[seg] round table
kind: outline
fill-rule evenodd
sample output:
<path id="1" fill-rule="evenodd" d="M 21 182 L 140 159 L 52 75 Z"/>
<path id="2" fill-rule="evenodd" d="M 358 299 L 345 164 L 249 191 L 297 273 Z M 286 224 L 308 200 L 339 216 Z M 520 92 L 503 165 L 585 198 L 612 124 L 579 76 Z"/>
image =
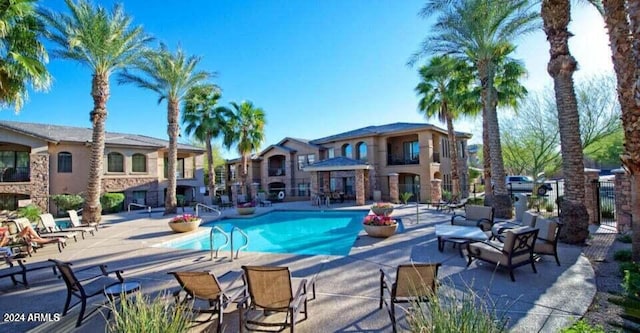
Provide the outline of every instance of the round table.
<path id="1" fill-rule="evenodd" d="M 140 290 L 141 286 L 139 281 L 127 281 L 112 285 L 104 289 L 104 293 L 107 298 L 113 303 L 123 295 L 125 297 L 130 294 L 131 294 Z M 109 320 L 111 312 L 111 308 L 107 318 Z"/>

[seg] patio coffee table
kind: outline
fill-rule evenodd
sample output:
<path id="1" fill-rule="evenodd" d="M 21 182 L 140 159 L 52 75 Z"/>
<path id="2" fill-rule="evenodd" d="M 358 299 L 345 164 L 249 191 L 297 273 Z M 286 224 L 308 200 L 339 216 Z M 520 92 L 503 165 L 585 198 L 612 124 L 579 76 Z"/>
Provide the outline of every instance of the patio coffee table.
<path id="1" fill-rule="evenodd" d="M 444 224 L 436 225 L 435 231 L 438 241 L 438 251 L 443 252 L 445 242 L 449 242 L 454 243 L 454 248 L 457 243 L 459 246 L 460 256 L 463 257 L 463 253 L 462 251 L 463 245 L 471 242 L 484 241 L 488 240 L 488 236 L 478 227 L 466 226 L 460 226 Z"/>

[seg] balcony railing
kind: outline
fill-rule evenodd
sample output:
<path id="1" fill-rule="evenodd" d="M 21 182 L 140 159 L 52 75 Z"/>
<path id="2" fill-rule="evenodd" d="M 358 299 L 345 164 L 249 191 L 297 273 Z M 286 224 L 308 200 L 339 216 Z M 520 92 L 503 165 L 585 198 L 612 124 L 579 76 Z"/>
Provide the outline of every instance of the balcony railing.
<path id="1" fill-rule="evenodd" d="M 403 157 L 405 158 L 401 157 L 388 156 L 387 160 L 387 164 L 390 165 L 415 165 L 420 164 L 420 162 L 418 157 L 412 158 L 409 156 Z"/>
<path id="2" fill-rule="evenodd" d="M 19 167 L 17 168 L 9 167 L 2 169 L 0 176 L 0 182 L 30 182 L 30 167 Z"/>
<path id="3" fill-rule="evenodd" d="M 272 177 L 275 176 L 285 176 L 285 169 L 283 168 L 268 168 L 268 176 Z"/>

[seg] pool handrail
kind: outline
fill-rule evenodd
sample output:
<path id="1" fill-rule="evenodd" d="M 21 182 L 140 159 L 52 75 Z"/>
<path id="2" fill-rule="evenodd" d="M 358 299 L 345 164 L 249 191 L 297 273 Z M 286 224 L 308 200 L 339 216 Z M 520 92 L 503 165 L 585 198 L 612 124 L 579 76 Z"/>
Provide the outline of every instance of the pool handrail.
<path id="1" fill-rule="evenodd" d="M 217 214 L 216 218 L 219 218 L 222 214 L 222 212 L 218 209 L 214 207 L 205 205 L 206 204 L 198 203 L 195 206 L 195 215 L 198 216 L 199 216 L 199 207 L 201 207 L 205 209 L 206 210 L 211 211 Z"/>
<path id="2" fill-rule="evenodd" d="M 241 229 L 236 226 L 235 225 L 232 229 L 231 234 L 231 248 L 233 252 L 233 238 L 234 232 L 238 231 L 243 237 L 245 241 L 245 244 L 239 247 L 236 251 L 235 259 L 236 258 L 237 259 L 239 255 L 240 250 L 244 250 L 244 249 L 248 248 L 249 242 L 249 238 L 247 234 Z M 232 262 L 233 260 L 233 256 L 231 260 Z"/>
<path id="3" fill-rule="evenodd" d="M 231 247 L 230 252 L 231 256 L 233 256 L 233 248 L 232 241 L 228 233 L 226 233 L 223 229 L 218 226 L 214 226 L 211 228 L 210 235 L 210 261 L 213 261 L 214 257 L 214 240 L 215 232 L 217 231 L 224 236 L 226 240 L 225 243 L 220 246 L 216 249 L 215 250 L 215 259 L 216 257 L 217 259 L 219 250 L 225 247 L 231 243 Z"/>

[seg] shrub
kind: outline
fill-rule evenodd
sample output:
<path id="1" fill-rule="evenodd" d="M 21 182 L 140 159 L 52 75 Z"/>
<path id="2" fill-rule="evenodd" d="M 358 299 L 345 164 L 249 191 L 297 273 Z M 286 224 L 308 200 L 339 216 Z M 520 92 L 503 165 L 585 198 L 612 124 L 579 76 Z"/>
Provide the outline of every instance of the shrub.
<path id="1" fill-rule="evenodd" d="M 176 198 L 177 204 L 178 206 L 183 207 L 185 204 L 185 196 L 183 195 L 178 194 L 177 196 L 176 194 Z"/>
<path id="2" fill-rule="evenodd" d="M 617 240 L 623 243 L 627 243 L 628 244 L 632 242 L 632 238 L 631 233 L 628 233 L 621 235 L 617 237 Z"/>
<path id="3" fill-rule="evenodd" d="M 472 190 L 475 193 L 480 193 L 484 192 L 485 188 L 485 186 L 481 184 L 474 184 Z"/>
<path id="4" fill-rule="evenodd" d="M 601 325 L 597 325 L 593 326 L 584 320 L 581 319 L 569 327 L 565 328 L 560 331 L 562 333 L 605 333 L 604 329 Z"/>
<path id="5" fill-rule="evenodd" d="M 176 304 L 167 300 L 167 296 L 163 295 L 153 300 L 139 292 L 127 297 L 122 298 L 119 307 L 115 302 L 111 302 L 108 306 L 113 314 L 113 321 L 108 324 L 107 329 L 110 332 L 152 332 L 175 333 L 187 332 L 193 315 L 185 304 L 180 303 Z"/>
<path id="6" fill-rule="evenodd" d="M 38 221 L 39 217 L 39 216 L 42 212 L 40 208 L 33 204 L 27 205 L 29 206 L 19 208 L 18 211 L 18 216 L 21 217 L 27 218 L 30 222 L 34 222 Z"/>
<path id="7" fill-rule="evenodd" d="M 84 198 L 80 195 L 76 194 L 59 194 L 55 195 L 51 195 L 51 199 L 59 210 L 63 211 L 72 210 L 76 210 L 80 208 L 84 202 Z"/>
<path id="8" fill-rule="evenodd" d="M 480 197 L 475 197 L 477 198 L 469 198 L 467 202 L 468 204 L 473 205 L 484 205 L 484 198 Z"/>
<path id="9" fill-rule="evenodd" d="M 601 205 L 601 216 L 604 218 L 608 218 L 610 219 L 615 217 L 615 208 L 613 204 L 609 203 L 606 203 Z"/>
<path id="10" fill-rule="evenodd" d="M 546 200 L 545 201 L 545 210 L 550 213 L 554 211 L 555 209 L 555 205 L 552 201 Z"/>
<path id="11" fill-rule="evenodd" d="M 452 199 L 452 193 L 450 191 L 446 191 L 446 190 L 442 192 L 442 199 L 448 202 L 449 201 Z"/>
<path id="12" fill-rule="evenodd" d="M 106 213 L 118 212 L 122 210 L 125 197 L 123 193 L 104 193 L 100 199 L 103 211 L 108 212 Z"/>
<path id="13" fill-rule="evenodd" d="M 631 250 L 619 250 L 614 253 L 614 259 L 617 261 L 629 262 L 632 258 L 632 254 Z"/>
<path id="14" fill-rule="evenodd" d="M 400 194 L 400 199 L 402 202 L 402 203 L 406 205 L 411 197 L 413 196 L 413 194 L 409 192 L 402 192 L 404 193 Z"/>

